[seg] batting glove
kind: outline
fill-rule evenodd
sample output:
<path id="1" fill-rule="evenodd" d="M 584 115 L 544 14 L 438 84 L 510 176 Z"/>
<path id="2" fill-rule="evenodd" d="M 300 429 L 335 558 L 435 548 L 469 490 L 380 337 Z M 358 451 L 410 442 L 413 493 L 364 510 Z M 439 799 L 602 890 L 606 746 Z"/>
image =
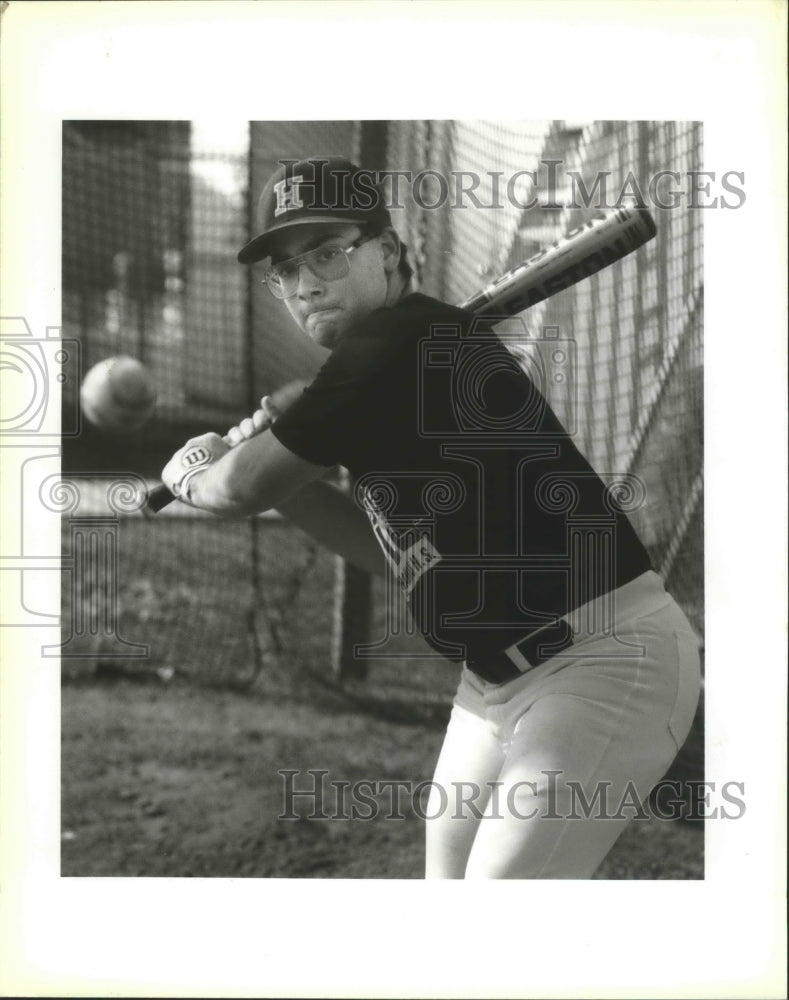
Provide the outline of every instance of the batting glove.
<path id="1" fill-rule="evenodd" d="M 189 491 L 193 480 L 227 453 L 230 449 L 230 445 L 216 433 L 210 432 L 189 440 L 184 447 L 177 451 L 163 469 L 161 475 L 162 481 L 176 497 L 187 503 L 191 503 Z"/>

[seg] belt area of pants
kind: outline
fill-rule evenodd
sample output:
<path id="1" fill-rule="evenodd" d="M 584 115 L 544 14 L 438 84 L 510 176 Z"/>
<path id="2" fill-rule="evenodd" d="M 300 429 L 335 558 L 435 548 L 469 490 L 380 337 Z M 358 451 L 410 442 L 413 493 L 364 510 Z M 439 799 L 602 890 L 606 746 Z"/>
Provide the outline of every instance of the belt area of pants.
<path id="1" fill-rule="evenodd" d="M 488 683 L 501 684 L 512 680 L 531 669 L 538 666 L 569 647 L 573 644 L 573 635 L 570 623 L 562 619 L 540 629 L 502 651 L 479 658 L 468 658 L 465 666 Z"/>
<path id="2" fill-rule="evenodd" d="M 612 621 L 614 615 L 624 617 L 643 614 L 662 608 L 672 600 L 665 590 L 662 580 L 654 571 L 649 570 L 617 588 L 592 600 L 553 622 L 536 630 L 503 651 L 466 660 L 466 666 L 482 679 L 493 684 L 505 683 L 538 666 L 574 644 L 574 636 L 588 632 L 588 622 Z M 570 622 L 575 622 L 575 632 Z"/>

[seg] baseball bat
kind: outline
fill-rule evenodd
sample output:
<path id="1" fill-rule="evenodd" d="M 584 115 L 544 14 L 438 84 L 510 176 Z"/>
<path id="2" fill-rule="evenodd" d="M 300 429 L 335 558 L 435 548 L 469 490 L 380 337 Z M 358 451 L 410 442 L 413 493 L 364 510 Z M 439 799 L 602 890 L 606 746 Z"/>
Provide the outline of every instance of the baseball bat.
<path id="1" fill-rule="evenodd" d="M 653 218 L 647 208 L 621 208 L 579 224 L 564 236 L 507 272 L 459 304 L 464 309 L 478 316 L 488 316 L 495 322 L 513 316 L 585 279 L 625 257 L 652 239 L 657 231 Z M 151 490 L 147 503 L 148 509 L 154 512 L 161 510 L 176 497 L 163 485 Z"/>
<path id="2" fill-rule="evenodd" d="M 623 258 L 653 238 L 657 230 L 648 209 L 623 209 L 592 219 L 576 227 L 566 235 L 518 265 L 461 303 L 460 307 L 478 315 L 492 315 L 503 319 L 516 314 L 566 289 Z"/>

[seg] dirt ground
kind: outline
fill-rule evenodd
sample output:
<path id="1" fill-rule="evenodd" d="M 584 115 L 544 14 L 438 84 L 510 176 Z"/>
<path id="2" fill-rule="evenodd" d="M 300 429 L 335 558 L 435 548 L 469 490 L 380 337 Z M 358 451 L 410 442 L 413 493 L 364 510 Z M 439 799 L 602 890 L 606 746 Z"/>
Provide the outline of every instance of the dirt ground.
<path id="1" fill-rule="evenodd" d="M 359 778 L 428 780 L 441 743 L 446 712 L 441 706 L 410 716 L 389 704 L 385 713 L 374 698 L 326 690 L 322 696 L 298 699 L 282 691 L 237 692 L 174 678 L 167 682 L 155 674 L 133 676 L 102 671 L 64 683 L 62 694 L 62 874 L 66 876 L 167 876 L 421 879 L 424 859 L 422 820 L 406 804 L 402 819 L 386 818 L 386 810 L 374 819 L 283 819 L 285 781 L 277 770 L 321 768 L 351 783 Z M 703 877 L 703 831 L 700 824 L 653 819 L 631 823 L 595 877 L 603 879 L 695 879 Z M 336 810 L 335 798 L 324 802 L 325 813 Z"/>

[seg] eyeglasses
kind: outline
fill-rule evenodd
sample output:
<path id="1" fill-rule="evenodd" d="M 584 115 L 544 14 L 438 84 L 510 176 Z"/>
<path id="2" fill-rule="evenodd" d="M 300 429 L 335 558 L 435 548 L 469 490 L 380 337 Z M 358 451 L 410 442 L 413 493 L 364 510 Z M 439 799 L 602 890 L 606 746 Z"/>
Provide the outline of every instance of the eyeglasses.
<path id="1" fill-rule="evenodd" d="M 352 251 L 369 241 L 376 238 L 377 234 L 360 237 L 346 248 L 332 244 L 324 245 L 300 255 L 291 258 L 270 267 L 266 270 L 263 280 L 273 295 L 280 300 L 292 297 L 298 289 L 300 269 L 303 264 L 307 265 L 312 273 L 318 278 L 325 281 L 336 281 L 346 276 L 350 269 L 349 257 Z"/>

